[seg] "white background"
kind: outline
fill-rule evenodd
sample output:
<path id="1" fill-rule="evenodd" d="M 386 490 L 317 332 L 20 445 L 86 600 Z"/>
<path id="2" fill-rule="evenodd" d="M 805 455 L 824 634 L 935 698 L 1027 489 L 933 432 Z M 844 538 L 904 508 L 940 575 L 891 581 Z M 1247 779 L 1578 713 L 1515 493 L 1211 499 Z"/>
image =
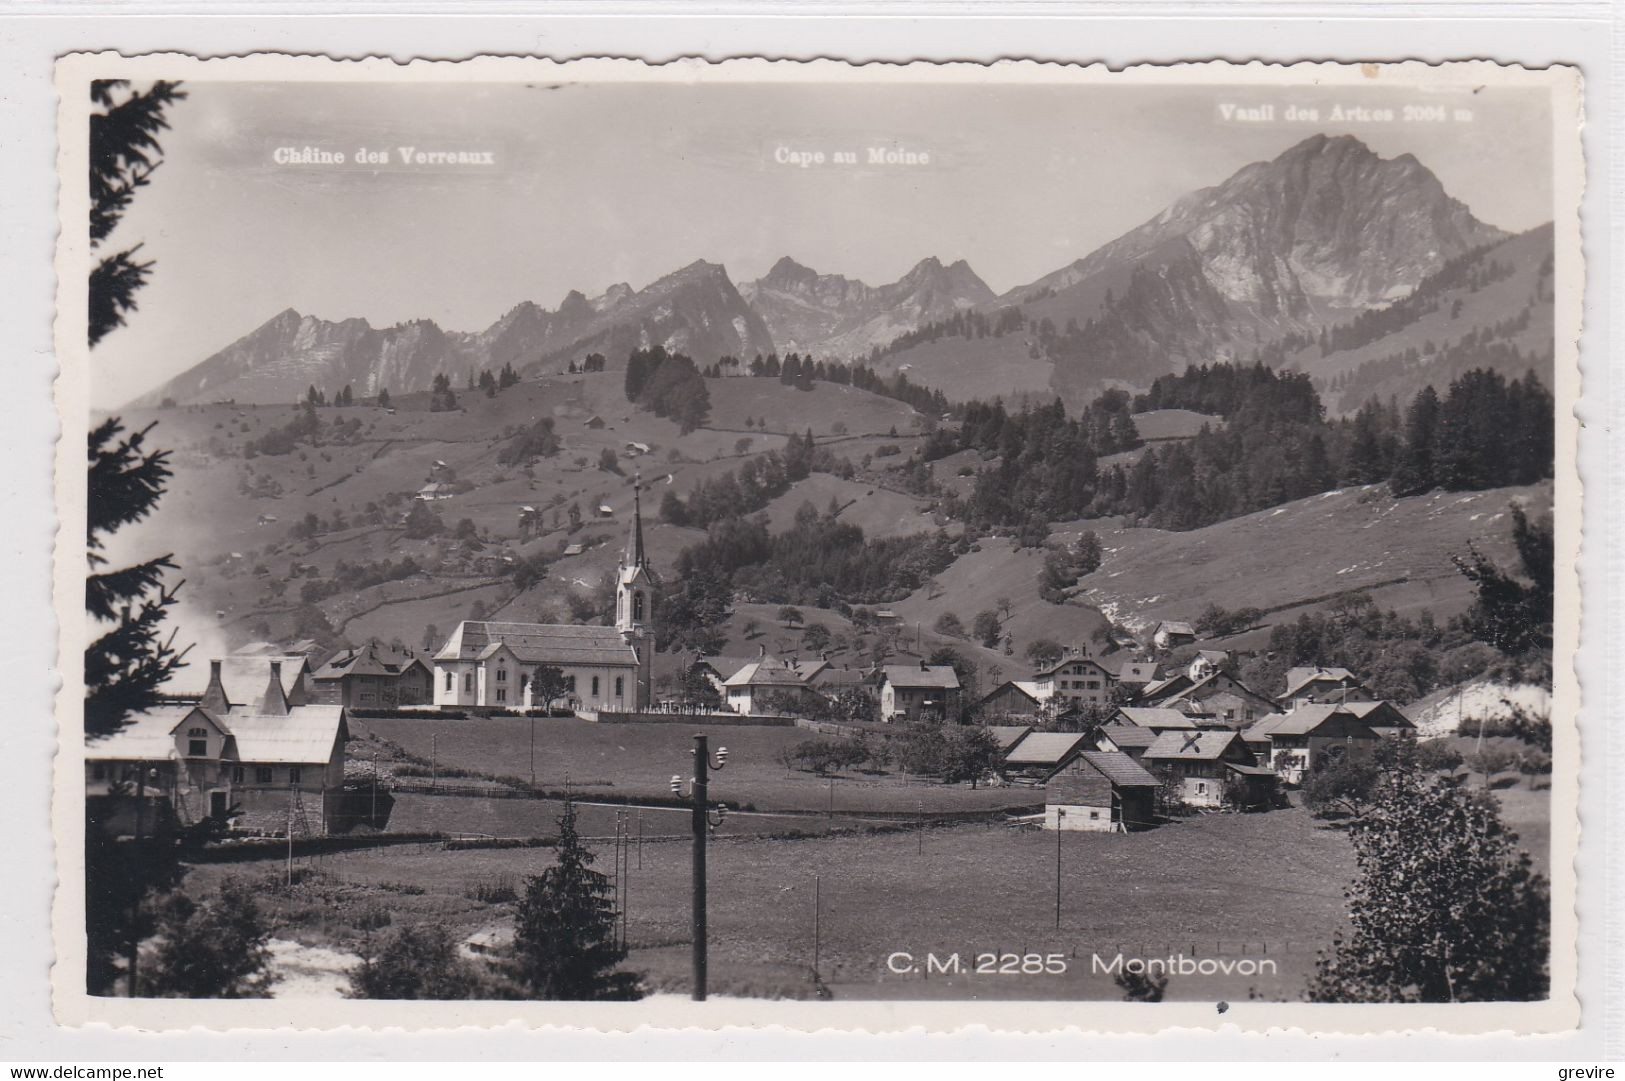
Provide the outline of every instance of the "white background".
<path id="1" fill-rule="evenodd" d="M 0 1061 L 32 1065 L 93 1061 L 408 1059 L 1084 1058 L 1481 1059 L 1584 1062 L 1625 1058 L 1625 940 L 1604 912 L 1625 910 L 1614 836 L 1625 823 L 1615 778 L 1625 763 L 1619 726 L 1622 594 L 1617 539 L 1620 535 L 1618 420 L 1609 325 L 1622 300 L 1610 274 L 1622 231 L 1609 206 L 1625 192 L 1625 176 L 1612 149 L 1618 139 L 1609 44 L 1621 41 L 1619 13 L 1606 3 L 1237 4 L 983 3 L 677 4 L 552 4 L 549 18 L 523 14 L 531 5 L 472 1 L 457 16 L 331 16 L 328 4 L 0 4 L 0 249 L 4 258 L 0 420 L 0 760 L 5 772 L 3 885 L 0 889 Z M 1028 1038 L 969 1031 L 951 1036 L 645 1032 L 624 1036 L 509 1030 L 479 1033 L 159 1034 L 54 1028 L 45 991 L 51 954 L 48 914 L 54 873 L 48 823 L 55 632 L 49 593 L 52 516 L 52 262 L 56 232 L 53 58 L 63 52 L 109 48 L 128 53 L 175 50 L 210 56 L 262 51 L 456 58 L 482 53 L 669 58 L 688 55 L 907 60 L 1022 57 L 1112 64 L 1218 58 L 1242 61 L 1460 59 L 1579 64 L 1587 78 L 1586 292 L 1581 467 L 1586 488 L 1581 677 L 1585 695 L 1580 876 L 1582 1031 L 1561 1037 L 1468 1039 L 1426 1034 L 1381 1038 L 1180 1034 L 1114 1039 L 1071 1034 Z M 421 4 L 362 4 L 361 12 L 427 11 Z M 315 18 L 216 14 L 281 10 Z M 1536 1066 L 1526 1076 L 1556 1076 Z"/>

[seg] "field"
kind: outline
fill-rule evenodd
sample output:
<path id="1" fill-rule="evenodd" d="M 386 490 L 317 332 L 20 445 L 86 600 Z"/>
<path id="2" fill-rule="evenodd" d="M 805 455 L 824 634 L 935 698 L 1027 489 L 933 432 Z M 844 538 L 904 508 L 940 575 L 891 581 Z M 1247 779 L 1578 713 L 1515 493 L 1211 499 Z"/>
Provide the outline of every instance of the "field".
<path id="1" fill-rule="evenodd" d="M 978 338 L 946 337 L 881 358 L 877 368 L 885 375 L 905 374 L 911 382 L 941 391 L 950 401 L 988 400 L 996 396 L 1013 406 L 1025 399 L 1048 403 L 1055 396 L 1050 384 L 1054 365 L 1050 360 L 1031 357 L 1028 338 L 1022 334 L 1008 334 L 1001 337 Z"/>
<path id="2" fill-rule="evenodd" d="M 1338 490 L 1188 532 L 1112 527 L 1100 521 L 1061 524 L 1056 531 L 1068 540 L 1084 527 L 1096 530 L 1106 551 L 1102 569 L 1082 579 L 1076 600 L 1096 606 L 1133 630 L 1144 631 L 1161 619 L 1194 620 L 1209 602 L 1227 609 L 1252 607 L 1264 610 L 1267 624 L 1288 621 L 1344 592 L 1367 591 L 1380 607 L 1413 616 L 1430 609 L 1440 619 L 1462 612 L 1472 600 L 1471 584 L 1452 566 L 1451 555 L 1465 554 L 1470 542 L 1496 560 L 1511 560 L 1509 503 L 1519 501 L 1538 514 L 1551 508 L 1550 482 L 1525 487 L 1394 499 L 1382 485 Z"/>
<path id="3" fill-rule="evenodd" d="M 1175 977 L 1168 996 L 1177 999 L 1293 998 L 1342 917 L 1342 885 L 1353 871 L 1352 852 L 1343 834 L 1292 809 L 1263 815 L 1209 815 L 1133 835 L 1062 834 L 1062 919 L 1055 924 L 1056 835 L 1028 827 L 969 825 L 893 833 L 765 840 L 736 837 L 731 820 L 720 829 L 709 856 L 712 990 L 717 993 L 813 996 L 814 894 L 819 894 L 819 974 L 835 997 L 1119 998 L 1108 977 L 1090 972 L 1090 955 L 1165 957 L 1169 954 L 1275 960 L 1274 976 Z M 465 935 L 507 924 L 506 906 L 476 900 L 480 886 L 513 885 L 549 864 L 550 849 L 448 851 L 434 846 L 410 846 L 325 856 L 310 883 L 289 894 L 270 886 L 264 901 L 282 921 L 277 934 L 313 945 L 353 948 L 358 935 L 345 921 L 371 906 L 386 905 L 397 924 L 431 919 Z M 654 989 L 682 991 L 687 983 L 689 845 L 647 840 L 627 877 L 630 967 L 643 972 Z M 930 976 L 888 972 L 886 958 L 896 951 L 943 957 L 957 951 L 967 967 L 978 952 L 1064 953 L 1069 967 L 1065 976 Z M 229 864 L 194 869 L 200 886 L 234 871 Z M 606 873 L 613 865 L 611 847 L 600 841 L 597 862 Z"/>
<path id="4" fill-rule="evenodd" d="M 789 770 L 778 761 L 781 752 L 815 734 L 795 727 L 664 724 L 610 725 L 564 717 L 536 721 L 537 784 L 561 791 L 567 782 L 589 801 L 594 794 L 670 797 L 669 778 L 691 776 L 693 735 L 707 734 L 712 752 L 726 746 L 730 753 L 726 769 L 712 776 L 711 798 L 766 812 L 934 812 L 987 810 L 1038 803 L 1042 798 L 1029 788 L 978 788 L 917 783 L 897 774 L 844 773 L 832 779 Z M 424 759 L 435 753 L 439 765 L 499 776 L 529 776 L 530 720 L 525 718 L 460 719 L 352 719 L 352 734 L 366 751 L 368 736 L 377 735 Z M 498 832 L 466 827 L 469 832 Z"/>

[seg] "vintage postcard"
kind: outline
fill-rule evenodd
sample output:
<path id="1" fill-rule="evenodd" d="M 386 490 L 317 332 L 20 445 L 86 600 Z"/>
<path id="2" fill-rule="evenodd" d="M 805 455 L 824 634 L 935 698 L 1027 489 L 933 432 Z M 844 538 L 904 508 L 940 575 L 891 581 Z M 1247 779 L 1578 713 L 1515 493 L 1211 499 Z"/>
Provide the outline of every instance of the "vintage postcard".
<path id="1" fill-rule="evenodd" d="M 1242 1030 L 1548 1032 L 1575 1026 L 1579 552 L 1580 74 L 1486 63 L 1146 66 L 483 60 L 411 63 L 100 54 L 60 60 L 58 609 L 61 627 L 54 992 L 58 1020 L 160 1028 L 783 1025 L 793 1029 Z"/>

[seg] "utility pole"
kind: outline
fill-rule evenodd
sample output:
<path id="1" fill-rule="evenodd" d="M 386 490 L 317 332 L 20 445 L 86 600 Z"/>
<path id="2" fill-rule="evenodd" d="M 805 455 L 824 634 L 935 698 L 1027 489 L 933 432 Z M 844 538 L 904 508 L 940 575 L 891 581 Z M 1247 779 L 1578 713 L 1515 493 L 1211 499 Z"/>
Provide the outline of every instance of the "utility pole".
<path id="1" fill-rule="evenodd" d="M 1064 825 L 1065 809 L 1057 806 L 1056 831 L 1056 879 L 1055 902 L 1055 924 L 1058 930 L 1061 926 L 1062 888 L 1062 847 L 1061 842 Z"/>
<path id="2" fill-rule="evenodd" d="M 709 753 L 706 735 L 694 735 L 694 764 L 691 824 L 693 836 L 692 867 L 692 938 L 693 1000 L 704 1001 L 707 996 L 708 961 L 707 952 L 707 922 L 706 843 L 708 828 L 707 808 Z"/>
<path id="3" fill-rule="evenodd" d="M 292 884 L 293 860 L 294 845 L 293 840 L 294 829 L 293 800 L 293 789 L 290 783 L 288 794 L 286 835 L 287 839 L 286 866 L 286 884 L 290 889 Z"/>
<path id="4" fill-rule="evenodd" d="M 815 978 L 819 976 L 820 949 L 821 943 L 821 877 L 815 874 L 815 902 L 814 925 L 813 966 Z"/>
<path id="5" fill-rule="evenodd" d="M 644 815 L 643 811 L 640 809 L 637 816 L 638 828 L 637 853 L 637 869 L 641 871 L 642 867 L 642 858 Z"/>
<path id="6" fill-rule="evenodd" d="M 533 789 L 536 784 L 535 757 L 535 717 L 531 715 L 530 720 L 529 772 L 530 778 L 530 784 Z"/>
<path id="7" fill-rule="evenodd" d="M 431 789 L 437 786 L 437 745 L 438 733 L 431 733 Z"/>
<path id="8" fill-rule="evenodd" d="M 693 1000 L 704 1001 L 707 996 L 707 921 L 706 838 L 711 825 L 708 801 L 708 771 L 725 767 L 728 753 L 725 747 L 719 749 L 716 762 L 712 763 L 706 735 L 696 734 L 693 738 L 694 772 L 691 779 L 692 883 L 691 913 L 692 935 Z M 682 778 L 674 775 L 671 782 L 673 794 L 681 794 Z M 719 812 L 718 824 L 726 810 L 722 808 Z"/>

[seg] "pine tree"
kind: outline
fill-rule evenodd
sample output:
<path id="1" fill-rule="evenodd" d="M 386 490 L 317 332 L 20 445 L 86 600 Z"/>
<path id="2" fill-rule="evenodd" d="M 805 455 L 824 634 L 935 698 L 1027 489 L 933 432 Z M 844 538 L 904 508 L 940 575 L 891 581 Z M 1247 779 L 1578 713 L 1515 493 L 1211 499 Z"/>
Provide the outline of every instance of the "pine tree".
<path id="1" fill-rule="evenodd" d="M 534 998 L 557 1000 L 629 1000 L 642 997 L 637 975 L 615 969 L 626 957 L 626 949 L 615 940 L 617 915 L 611 898 L 612 888 L 607 876 L 590 868 L 595 859 L 577 833 L 574 803 L 566 803 L 560 824 L 555 866 L 527 878 L 525 891 L 517 907 L 510 977 Z"/>
<path id="2" fill-rule="evenodd" d="M 155 81 L 148 90 L 125 93 L 130 84 L 124 80 L 96 80 L 91 83 L 90 150 L 89 184 L 91 203 L 89 222 L 90 245 L 94 251 L 113 232 L 139 189 L 148 185 L 161 162 L 162 148 L 156 135 L 169 127 L 164 112 L 169 105 L 186 97 L 178 82 Z M 106 334 L 125 323 L 125 314 L 136 309 L 134 294 L 148 282 L 155 263 L 137 259 L 140 244 L 103 257 L 90 272 L 88 295 L 88 342 L 94 347 Z"/>
<path id="3" fill-rule="evenodd" d="M 118 729 L 129 715 L 157 705 L 159 689 L 184 662 L 184 651 L 173 648 L 173 633 L 164 637 L 162 625 L 180 587 L 165 588 L 164 573 L 177 567 L 169 553 L 118 569 L 96 570 L 108 566 L 101 553 L 106 538 L 121 527 L 146 519 L 154 508 L 170 475 L 167 450 L 149 451 L 144 445 L 149 428 L 121 437 L 122 423 L 110 417 L 90 433 L 87 514 L 88 561 L 92 570 L 86 581 L 86 610 L 91 617 L 107 627 L 85 650 L 85 731 L 90 736 L 106 735 Z"/>
<path id="4" fill-rule="evenodd" d="M 390 396 L 387 388 L 380 388 L 378 395 L 378 405 L 382 408 L 390 408 Z"/>
<path id="5" fill-rule="evenodd" d="M 1404 444 L 1390 482 L 1391 489 L 1396 496 L 1420 494 L 1433 488 L 1436 484 L 1435 459 L 1439 423 L 1440 403 L 1437 393 L 1431 385 L 1423 388 L 1413 400 L 1407 412 Z"/>

